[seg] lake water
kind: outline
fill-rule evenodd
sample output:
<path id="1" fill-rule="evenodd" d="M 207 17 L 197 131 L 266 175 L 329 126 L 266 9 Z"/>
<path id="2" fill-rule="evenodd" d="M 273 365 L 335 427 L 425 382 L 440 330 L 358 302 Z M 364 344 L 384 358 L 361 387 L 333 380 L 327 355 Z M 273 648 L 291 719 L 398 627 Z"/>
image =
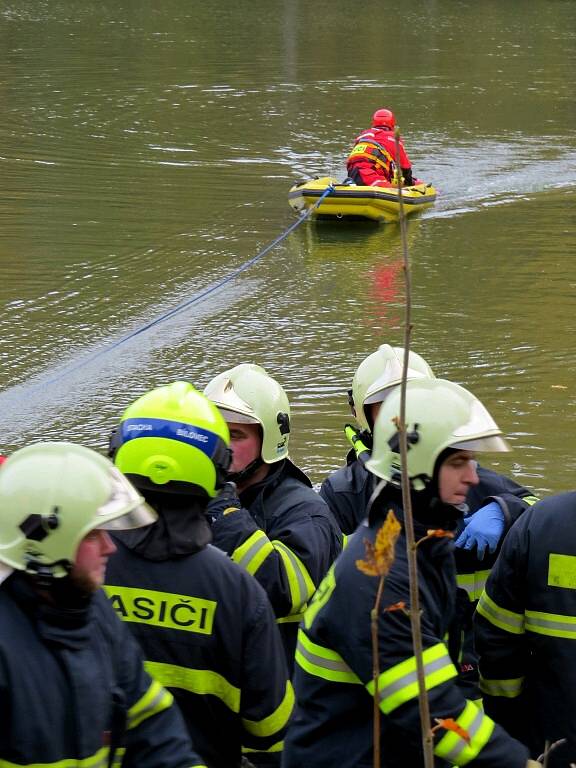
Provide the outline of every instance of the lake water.
<path id="1" fill-rule="evenodd" d="M 247 270 L 235 273 L 296 220 L 287 203 L 288 188 L 297 180 L 317 175 L 343 176 L 349 144 L 379 106 L 394 108 L 417 176 L 433 183 L 441 192 L 435 206 L 407 225 L 413 278 L 413 346 L 440 375 L 466 385 L 485 402 L 514 446 L 513 454 L 487 463 L 543 493 L 576 487 L 576 252 L 576 106 L 573 89 L 576 54 L 576 3 L 566 0 L 489 1 L 405 0 L 401 5 L 385 2 L 266 0 L 208 3 L 193 0 L 5 1 L 0 8 L 0 88 L 3 116 L 0 133 L 0 450 L 6 452 L 38 439 L 73 439 L 100 450 L 130 400 L 152 387 L 182 377 L 202 388 L 215 373 L 239 362 L 259 362 L 287 388 L 293 407 L 292 456 L 317 482 L 341 463 L 347 449 L 341 426 L 349 419 L 346 392 L 357 364 L 381 343 L 402 344 L 404 295 L 399 227 L 306 222 Z M 186 301 L 188 308 L 146 328 Z M 230 276 L 219 290 L 201 295 Z"/>

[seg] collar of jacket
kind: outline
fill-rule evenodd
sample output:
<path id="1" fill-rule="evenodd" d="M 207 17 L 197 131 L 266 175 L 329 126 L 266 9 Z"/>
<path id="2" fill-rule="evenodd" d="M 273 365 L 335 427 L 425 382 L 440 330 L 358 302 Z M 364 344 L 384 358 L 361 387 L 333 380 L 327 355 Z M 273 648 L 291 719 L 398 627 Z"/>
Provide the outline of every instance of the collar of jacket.
<path id="1" fill-rule="evenodd" d="M 420 492 L 411 492 L 412 509 L 416 538 L 420 538 L 425 535 L 428 529 L 441 529 L 449 531 L 453 531 L 462 515 L 461 511 L 455 507 L 441 502 L 432 489 L 428 488 Z M 373 502 L 369 515 L 369 523 L 372 524 L 381 519 L 385 519 L 387 512 L 391 508 L 402 523 L 404 522 L 404 516 L 402 496 L 401 490 L 387 483 L 382 489 L 379 495 Z"/>
<path id="2" fill-rule="evenodd" d="M 284 459 L 274 465 L 270 465 L 271 469 L 267 476 L 263 480 L 256 484 L 245 489 L 239 496 L 243 507 L 249 509 L 254 505 L 256 501 L 263 502 L 266 497 L 271 494 L 286 477 L 292 477 L 308 487 L 312 488 L 312 483 L 306 474 L 301 470 L 289 459 Z"/>
<path id="3" fill-rule="evenodd" d="M 78 650 L 90 641 L 90 622 L 92 611 L 92 596 L 81 593 L 67 577 L 55 580 L 54 585 L 48 592 L 39 591 L 35 586 L 31 577 L 23 573 L 14 573 L 2 587 L 31 619 L 35 624 L 38 634 L 45 642 L 71 650 Z"/>
<path id="4" fill-rule="evenodd" d="M 193 554 L 205 548 L 212 540 L 211 529 L 205 515 L 206 502 L 194 496 L 183 496 L 159 492 L 155 493 L 143 491 L 145 498 L 158 514 L 158 520 L 153 524 L 144 528 L 114 533 L 114 537 L 123 543 L 126 547 L 145 559 L 153 561 L 162 561 Z"/>

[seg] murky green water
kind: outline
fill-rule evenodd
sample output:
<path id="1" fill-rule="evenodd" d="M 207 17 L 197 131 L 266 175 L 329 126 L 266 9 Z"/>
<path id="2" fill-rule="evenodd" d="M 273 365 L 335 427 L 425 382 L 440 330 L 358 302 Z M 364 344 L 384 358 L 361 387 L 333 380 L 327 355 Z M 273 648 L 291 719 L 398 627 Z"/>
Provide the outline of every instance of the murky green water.
<path id="1" fill-rule="evenodd" d="M 192 0 L 6 1 L 0 8 L 0 388 L 1 450 L 46 437 L 75 439 L 99 449 L 129 400 L 151 387 L 182 376 L 202 387 L 214 373 L 240 361 L 260 362 L 286 386 L 294 407 L 293 455 L 317 482 L 347 451 L 340 429 L 347 419 L 346 390 L 359 360 L 383 342 L 402 343 L 403 293 L 400 238 L 396 226 L 339 226 L 307 223 L 256 264 L 201 301 L 193 299 L 237 270 L 295 221 L 286 201 L 293 181 L 317 174 L 342 176 L 349 142 L 378 106 L 395 109 L 417 174 L 441 189 L 436 207 L 408 225 L 414 288 L 414 346 L 440 374 L 466 384 L 488 404 L 516 448 L 499 466 L 544 493 L 576 486 L 575 302 L 576 166 L 576 108 L 572 92 L 576 54 L 576 4 L 569 0 L 449 1 L 366 2 L 279 0 L 209 3 Z M 129 339 L 130 334 L 189 299 L 189 309 Z"/>

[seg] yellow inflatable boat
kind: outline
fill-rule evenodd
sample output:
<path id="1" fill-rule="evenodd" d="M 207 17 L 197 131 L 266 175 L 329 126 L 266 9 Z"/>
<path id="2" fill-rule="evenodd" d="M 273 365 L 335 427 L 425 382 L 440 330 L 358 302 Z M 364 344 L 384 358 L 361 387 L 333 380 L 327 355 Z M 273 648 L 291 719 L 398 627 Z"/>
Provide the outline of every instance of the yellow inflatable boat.
<path id="1" fill-rule="evenodd" d="M 318 219 L 368 219 L 381 222 L 389 222 L 398 221 L 400 214 L 399 192 L 397 188 L 362 186 L 351 183 L 342 183 L 331 177 L 320 177 L 309 181 L 296 184 L 290 189 L 288 198 L 290 206 L 296 211 L 300 213 L 315 206 L 330 185 L 333 188 L 314 209 L 311 216 Z M 406 216 L 430 207 L 436 199 L 436 189 L 430 184 L 420 183 L 415 185 L 402 188 L 402 200 Z"/>

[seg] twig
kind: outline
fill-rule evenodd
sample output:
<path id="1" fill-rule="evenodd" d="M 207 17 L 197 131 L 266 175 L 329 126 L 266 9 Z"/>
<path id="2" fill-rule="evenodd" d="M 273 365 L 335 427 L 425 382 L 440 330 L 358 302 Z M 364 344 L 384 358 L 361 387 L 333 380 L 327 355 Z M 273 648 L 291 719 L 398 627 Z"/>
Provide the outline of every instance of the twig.
<path id="1" fill-rule="evenodd" d="M 399 436 L 402 471 L 402 494 L 409 574 L 410 596 L 410 618 L 419 693 L 418 697 L 425 768 L 434 768 L 433 735 L 430 726 L 430 714 L 425 682 L 419 600 L 417 559 L 410 491 L 410 484 L 407 465 L 407 435 L 405 419 L 406 407 L 406 394 L 408 363 L 412 327 L 411 314 L 411 276 L 407 237 L 406 219 L 402 193 L 402 179 L 400 157 L 400 133 L 397 127 L 395 133 L 395 142 L 400 222 L 406 295 L 404 334 L 404 352 L 401 390 Z"/>

